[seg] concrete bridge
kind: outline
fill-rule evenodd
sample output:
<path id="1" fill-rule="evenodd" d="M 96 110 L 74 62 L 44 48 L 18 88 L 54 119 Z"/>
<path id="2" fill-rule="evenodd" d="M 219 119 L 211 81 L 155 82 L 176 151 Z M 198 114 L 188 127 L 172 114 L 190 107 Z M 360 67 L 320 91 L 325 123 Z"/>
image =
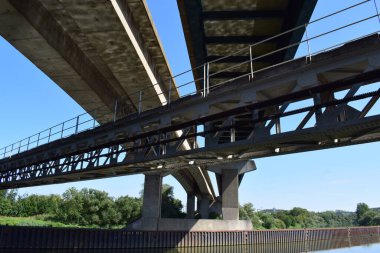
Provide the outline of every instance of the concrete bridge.
<path id="1" fill-rule="evenodd" d="M 8 0 L 1 3 L 2 9 L 0 31 L 4 37 L 46 73 L 84 108 L 101 125 L 82 132 L 78 132 L 79 116 L 74 126 L 75 132 L 66 138 L 50 141 L 51 131 L 43 139 L 39 133 L 36 147 L 30 148 L 30 139 L 3 151 L 3 158 L 0 162 L 0 189 L 68 182 L 141 173 L 145 174 L 143 218 L 130 227 L 139 230 L 207 230 L 251 229 L 250 223 L 238 220 L 238 187 L 245 173 L 257 169 L 250 159 L 371 142 L 379 140 L 380 114 L 367 115 L 380 96 L 380 91 L 376 90 L 368 93 L 357 93 L 362 88 L 380 80 L 380 43 L 377 33 L 345 43 L 327 51 L 314 52 L 293 60 L 295 52 L 299 45 L 324 35 L 320 35 L 301 41 L 316 1 L 298 1 L 296 5 L 283 1 L 259 1 L 254 9 L 238 9 L 251 4 L 230 6 L 226 0 L 216 4 L 212 1 L 178 1 L 193 69 L 195 94 L 180 98 L 145 3 L 141 1 L 82 1 L 63 1 L 56 3 L 41 0 L 25 1 Z M 181 183 L 188 194 L 187 220 L 160 220 L 162 177 L 171 173 Z M 222 214 L 224 221 L 193 220 L 196 196 L 198 200 L 198 211 L 206 219 L 211 209 Z M 280 125 L 295 115 L 301 116 L 301 121 L 291 129 L 283 131 Z M 207 171 L 215 172 L 220 196 L 215 196 Z M 361 110 L 351 107 L 349 102 L 369 100 Z M 261 21 L 254 23 L 253 35 L 243 36 L 252 26 L 252 19 Z M 309 101 L 307 105 L 291 110 L 287 109 L 303 101 Z M 362 21 L 378 18 L 378 15 L 368 15 Z M 336 98 L 336 93 L 347 91 L 342 99 Z M 278 28 L 264 32 L 266 25 Z M 224 26 L 230 27 L 228 31 L 219 31 Z M 190 19 L 196 14 L 203 19 Z M 66 128 L 62 123 L 61 137 Z M 19 30 L 12 28 L 17 23 Z"/>

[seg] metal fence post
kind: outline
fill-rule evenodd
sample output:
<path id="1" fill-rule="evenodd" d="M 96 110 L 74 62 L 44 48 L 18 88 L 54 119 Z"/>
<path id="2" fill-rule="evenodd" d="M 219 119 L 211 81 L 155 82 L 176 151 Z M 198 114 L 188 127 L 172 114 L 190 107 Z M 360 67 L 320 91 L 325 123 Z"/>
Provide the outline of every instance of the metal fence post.
<path id="1" fill-rule="evenodd" d="M 37 144 L 36 142 L 36 147 L 38 147 L 40 138 L 40 133 L 42 132 L 38 133 Z"/>
<path id="2" fill-rule="evenodd" d="M 28 138 L 27 147 L 27 152 L 29 149 L 30 139 L 30 135 Z"/>
<path id="3" fill-rule="evenodd" d="M 50 142 L 51 132 L 52 128 L 49 128 L 49 133 L 48 140 L 48 144 Z"/>
<path id="4" fill-rule="evenodd" d="M 250 64 L 251 76 L 252 81 L 253 79 L 253 56 L 252 51 L 252 47 L 250 44 L 249 50 L 250 48 L 249 52 L 250 50 Z"/>
<path id="5" fill-rule="evenodd" d="M 206 81 L 207 83 L 206 78 L 206 64 L 204 64 L 204 75 L 203 80 L 204 78 L 203 82 L 204 80 L 203 85 L 203 97 L 206 97 Z"/>
<path id="6" fill-rule="evenodd" d="M 309 38 L 308 34 L 307 27 L 308 24 L 305 24 L 305 33 L 306 39 L 308 50 L 308 54 L 309 62 L 311 62 L 311 51 L 309 42 Z"/>
<path id="7" fill-rule="evenodd" d="M 207 63 L 207 84 L 206 82 L 207 86 L 207 96 L 210 92 L 210 88 L 209 77 L 209 73 L 210 63 Z"/>
<path id="8" fill-rule="evenodd" d="M 63 138 L 64 126 L 65 122 L 63 122 L 62 125 L 61 134 L 61 138 Z"/>
<path id="9" fill-rule="evenodd" d="M 21 142 L 23 141 L 20 141 L 19 144 L 18 153 L 20 153 L 21 147 Z"/>

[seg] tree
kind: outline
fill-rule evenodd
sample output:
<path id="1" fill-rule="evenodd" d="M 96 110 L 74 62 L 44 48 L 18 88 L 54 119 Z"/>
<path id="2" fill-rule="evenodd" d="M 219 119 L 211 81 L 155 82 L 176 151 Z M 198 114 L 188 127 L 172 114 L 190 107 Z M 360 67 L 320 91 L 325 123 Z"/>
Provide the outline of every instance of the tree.
<path id="1" fill-rule="evenodd" d="M 369 211 L 369 208 L 367 204 L 363 203 L 359 203 L 358 205 L 357 203 L 356 214 L 356 219 L 359 224 L 359 220 L 361 220 L 364 216 L 365 213 Z"/>
<path id="2" fill-rule="evenodd" d="M 161 217 L 164 218 L 181 218 L 185 217 L 185 213 L 183 212 L 182 211 L 183 207 L 182 202 L 178 199 L 174 199 L 173 187 L 169 185 L 165 184 L 162 187 L 162 196 Z"/>
<path id="3" fill-rule="evenodd" d="M 254 229 L 259 229 L 263 228 L 262 223 L 262 222 L 259 217 L 256 213 L 254 207 L 253 209 L 253 205 L 250 203 L 246 203 L 248 204 L 245 204 L 239 208 L 239 213 L 240 219 L 250 220 Z"/>
<path id="4" fill-rule="evenodd" d="M 41 195 L 31 195 L 29 196 L 19 197 L 16 206 L 18 216 L 22 216 L 25 217 L 45 214 L 49 214 L 51 215 L 56 213 L 58 209 L 61 198 L 59 195 L 47 195 L 49 196 Z"/>
<path id="5" fill-rule="evenodd" d="M 14 216 L 18 214 L 17 213 L 14 207 L 17 200 L 17 191 L 15 190 L 11 190 L 9 191 L 5 190 L 1 190 L 0 193 L 0 215 L 10 216 Z"/>
<path id="6" fill-rule="evenodd" d="M 129 224 L 141 217 L 142 207 L 142 202 L 141 198 L 135 198 L 127 196 L 122 196 L 124 197 L 120 197 L 115 201 L 117 210 L 118 212 L 121 216 L 120 224 L 124 225 Z"/>

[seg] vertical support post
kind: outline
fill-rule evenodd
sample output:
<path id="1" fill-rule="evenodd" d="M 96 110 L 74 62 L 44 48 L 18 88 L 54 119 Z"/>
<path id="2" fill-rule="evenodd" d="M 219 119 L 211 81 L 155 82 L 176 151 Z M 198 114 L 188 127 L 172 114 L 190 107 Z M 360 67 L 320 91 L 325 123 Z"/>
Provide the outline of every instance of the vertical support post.
<path id="1" fill-rule="evenodd" d="M 250 64 L 251 76 L 251 80 L 253 80 L 253 58 L 252 47 L 251 44 L 249 48 L 250 50 Z"/>
<path id="2" fill-rule="evenodd" d="M 51 134 L 52 128 L 49 128 L 49 134 L 48 139 L 48 143 L 50 143 Z"/>
<path id="3" fill-rule="evenodd" d="M 276 134 L 280 134 L 281 132 L 281 125 L 280 118 L 277 118 L 276 121 L 275 125 L 276 129 Z M 276 106 L 276 112 L 279 112 L 280 110 L 279 106 Z"/>
<path id="4" fill-rule="evenodd" d="M 239 173 L 238 169 L 223 169 L 222 172 L 222 210 L 223 220 L 239 220 L 239 206 L 238 195 L 239 177 Z"/>
<path id="5" fill-rule="evenodd" d="M 113 121 L 115 122 L 117 118 L 117 110 L 118 102 L 116 99 L 114 109 Z"/>
<path id="6" fill-rule="evenodd" d="M 232 143 L 236 141 L 236 130 L 234 126 L 233 128 L 234 123 L 233 119 L 232 121 L 231 119 L 231 123 L 230 136 L 230 142 Z"/>
<path id="7" fill-rule="evenodd" d="M 79 117 L 78 115 L 76 119 L 76 123 L 75 134 L 79 133 L 78 132 L 79 122 Z"/>
<path id="8" fill-rule="evenodd" d="M 3 158 L 5 158 L 6 152 L 7 147 L 4 148 Z"/>
<path id="9" fill-rule="evenodd" d="M 11 150 L 10 153 L 12 157 L 13 152 L 13 148 L 14 144 L 12 144 L 11 146 Z"/>
<path id="10" fill-rule="evenodd" d="M 20 141 L 19 144 L 18 153 L 20 153 L 21 147 L 21 142 L 23 141 Z"/>
<path id="11" fill-rule="evenodd" d="M 38 133 L 38 135 L 36 147 L 38 147 L 40 138 L 40 133 Z"/>
<path id="12" fill-rule="evenodd" d="M 207 92 L 206 90 L 207 94 L 206 92 L 207 96 L 210 92 L 210 88 L 209 77 L 209 73 L 210 63 L 207 63 L 207 83 L 206 81 L 207 87 Z"/>
<path id="13" fill-rule="evenodd" d="M 308 33 L 307 28 L 307 24 L 305 24 L 305 33 L 307 45 L 308 51 L 308 60 L 309 58 L 308 62 L 311 62 L 311 51 L 310 46 Z"/>
<path id="14" fill-rule="evenodd" d="M 142 110 L 142 90 L 139 91 L 139 95 L 138 110 L 138 114 L 141 114 Z"/>
<path id="15" fill-rule="evenodd" d="M 208 65 L 204 64 L 204 76 L 203 80 L 204 78 L 203 82 L 204 80 L 203 85 L 203 97 L 206 97 L 207 81 L 206 66 Z"/>
<path id="16" fill-rule="evenodd" d="M 30 135 L 28 138 L 27 147 L 27 152 L 29 149 L 30 139 Z"/>
<path id="17" fill-rule="evenodd" d="M 157 219 L 161 217 L 161 204 L 162 182 L 162 177 L 159 173 L 154 175 L 145 175 L 144 187 L 143 204 L 142 217 L 145 218 L 150 218 Z"/>
<path id="18" fill-rule="evenodd" d="M 194 218 L 195 212 L 195 197 L 194 193 L 190 192 L 188 192 L 187 195 L 187 208 L 186 218 L 190 219 Z"/>
<path id="19" fill-rule="evenodd" d="M 61 138 L 63 138 L 64 126 L 65 122 L 63 122 L 62 125 L 61 134 Z"/>

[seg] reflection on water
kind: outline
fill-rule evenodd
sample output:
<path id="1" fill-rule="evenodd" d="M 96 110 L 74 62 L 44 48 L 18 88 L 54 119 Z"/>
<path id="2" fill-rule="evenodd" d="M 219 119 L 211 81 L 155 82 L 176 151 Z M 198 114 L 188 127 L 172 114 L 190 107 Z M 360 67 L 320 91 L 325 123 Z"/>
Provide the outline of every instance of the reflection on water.
<path id="1" fill-rule="evenodd" d="M 351 238 L 345 237 L 333 240 L 329 240 L 305 242 L 301 242 L 277 244 L 244 245 L 236 246 L 201 247 L 191 248 L 167 249 L 149 249 L 101 250 L 40 250 L 1 250 L 0 253 L 291 253 L 312 252 L 337 253 L 376 253 L 380 252 L 380 237 L 376 236 L 371 236 L 367 237 L 355 237 Z"/>

